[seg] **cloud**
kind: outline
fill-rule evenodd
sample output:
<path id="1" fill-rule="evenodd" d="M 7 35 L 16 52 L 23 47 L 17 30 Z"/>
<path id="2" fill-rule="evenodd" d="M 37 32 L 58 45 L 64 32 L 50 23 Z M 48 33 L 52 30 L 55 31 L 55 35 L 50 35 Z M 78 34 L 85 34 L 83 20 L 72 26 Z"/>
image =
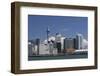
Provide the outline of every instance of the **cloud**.
<path id="1" fill-rule="evenodd" d="M 83 44 L 82 44 L 84 49 L 88 48 L 88 41 L 85 39 L 83 39 Z"/>
<path id="2" fill-rule="evenodd" d="M 49 37 L 49 41 L 53 40 L 54 41 L 55 41 L 55 37 L 54 36 L 50 36 L 52 37 Z M 43 42 L 45 45 L 47 43 L 47 39 L 46 38 Z M 63 39 L 65 39 L 65 37 L 61 37 L 61 43 L 63 43 Z"/>

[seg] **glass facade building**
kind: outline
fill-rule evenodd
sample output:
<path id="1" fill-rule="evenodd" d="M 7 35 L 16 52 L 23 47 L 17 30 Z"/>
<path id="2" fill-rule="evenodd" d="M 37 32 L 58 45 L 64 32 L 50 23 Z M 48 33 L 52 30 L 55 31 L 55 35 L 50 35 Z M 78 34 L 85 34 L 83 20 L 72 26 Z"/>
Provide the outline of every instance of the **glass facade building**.
<path id="1" fill-rule="evenodd" d="M 76 49 L 82 49 L 83 45 L 83 36 L 81 34 L 77 34 L 76 37 Z"/>
<path id="2" fill-rule="evenodd" d="M 69 53 L 73 53 L 75 50 L 75 43 L 74 38 L 65 38 L 64 41 L 64 51 Z"/>

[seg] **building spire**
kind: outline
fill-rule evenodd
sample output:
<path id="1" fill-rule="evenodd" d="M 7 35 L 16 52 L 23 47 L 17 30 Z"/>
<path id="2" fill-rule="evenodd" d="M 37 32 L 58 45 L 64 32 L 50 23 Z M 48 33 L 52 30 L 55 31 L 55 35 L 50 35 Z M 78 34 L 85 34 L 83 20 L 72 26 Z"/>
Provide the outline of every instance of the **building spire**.
<path id="1" fill-rule="evenodd" d="M 50 30 L 48 26 L 46 31 L 47 33 L 47 44 L 49 40 L 49 36 Z"/>

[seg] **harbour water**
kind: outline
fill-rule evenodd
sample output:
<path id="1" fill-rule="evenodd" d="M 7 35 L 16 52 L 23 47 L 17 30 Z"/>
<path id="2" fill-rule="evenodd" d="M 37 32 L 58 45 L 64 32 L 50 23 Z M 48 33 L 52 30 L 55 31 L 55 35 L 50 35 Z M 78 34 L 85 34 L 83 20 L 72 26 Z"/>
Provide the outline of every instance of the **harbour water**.
<path id="1" fill-rule="evenodd" d="M 79 59 L 88 58 L 88 51 L 80 51 L 76 52 L 72 54 L 69 54 L 65 53 L 67 54 L 55 55 L 38 55 L 36 56 L 37 55 L 33 56 L 28 56 L 28 60 L 30 61 L 35 60 L 49 60 L 62 59 Z"/>

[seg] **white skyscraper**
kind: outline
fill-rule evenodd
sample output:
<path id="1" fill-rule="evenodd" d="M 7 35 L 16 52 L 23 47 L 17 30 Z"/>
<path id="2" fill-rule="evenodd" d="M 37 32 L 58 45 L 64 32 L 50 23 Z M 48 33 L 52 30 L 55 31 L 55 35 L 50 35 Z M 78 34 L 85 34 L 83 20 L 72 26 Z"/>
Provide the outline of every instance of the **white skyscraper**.
<path id="1" fill-rule="evenodd" d="M 76 37 L 76 49 L 82 49 L 83 45 L 83 38 L 82 34 L 77 34 Z"/>

